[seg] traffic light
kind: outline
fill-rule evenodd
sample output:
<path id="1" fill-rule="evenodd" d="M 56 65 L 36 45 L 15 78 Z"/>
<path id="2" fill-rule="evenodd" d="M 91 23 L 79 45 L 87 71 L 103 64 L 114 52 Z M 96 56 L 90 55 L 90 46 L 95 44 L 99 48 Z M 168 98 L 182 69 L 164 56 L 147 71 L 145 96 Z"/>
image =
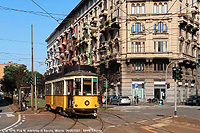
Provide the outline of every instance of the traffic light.
<path id="1" fill-rule="evenodd" d="M 41 83 L 41 77 L 38 77 L 36 74 L 36 85 L 42 84 Z"/>
<path id="2" fill-rule="evenodd" d="M 30 79 L 30 83 L 33 85 L 35 85 L 34 78 L 31 77 Z"/>
<path id="3" fill-rule="evenodd" d="M 171 88 L 170 87 L 170 83 L 167 83 L 167 89 Z"/>
<path id="4" fill-rule="evenodd" d="M 145 83 L 142 83 L 142 87 L 144 90 L 145 86 Z"/>
<path id="5" fill-rule="evenodd" d="M 182 79 L 182 73 L 183 75 L 182 68 L 179 68 L 178 71 L 178 80 Z"/>
<path id="6" fill-rule="evenodd" d="M 176 67 L 173 67 L 172 69 L 173 73 L 172 78 L 175 79 L 176 79 Z"/>

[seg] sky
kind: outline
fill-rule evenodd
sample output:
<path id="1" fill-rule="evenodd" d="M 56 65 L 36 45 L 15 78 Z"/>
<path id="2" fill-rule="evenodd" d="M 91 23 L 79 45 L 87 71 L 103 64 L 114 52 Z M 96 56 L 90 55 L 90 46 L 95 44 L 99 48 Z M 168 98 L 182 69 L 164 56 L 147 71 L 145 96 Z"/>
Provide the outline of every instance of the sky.
<path id="1" fill-rule="evenodd" d="M 0 0 L 0 64 L 7 63 L 11 61 L 18 64 L 23 64 L 27 66 L 27 69 L 31 71 L 31 25 L 33 25 L 33 42 L 34 70 L 39 72 L 42 74 L 46 72 L 46 65 L 45 63 L 47 51 L 47 44 L 45 41 L 47 37 L 51 34 L 58 25 L 58 22 L 43 11 L 40 7 L 41 7 L 55 18 L 58 19 L 64 19 L 71 11 L 81 0 L 34 0 L 34 2 L 31 0 Z M 39 6 L 34 3 L 35 1 Z"/>

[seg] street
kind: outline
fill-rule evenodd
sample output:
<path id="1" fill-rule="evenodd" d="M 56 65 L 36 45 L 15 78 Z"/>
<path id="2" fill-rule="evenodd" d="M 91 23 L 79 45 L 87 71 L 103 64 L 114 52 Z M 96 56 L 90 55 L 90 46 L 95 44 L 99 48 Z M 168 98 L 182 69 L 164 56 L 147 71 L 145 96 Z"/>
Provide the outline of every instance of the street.
<path id="1" fill-rule="evenodd" d="M 200 106 L 178 106 L 177 111 L 178 117 L 173 117 L 174 107 L 172 106 L 122 106 L 108 105 L 108 110 L 99 109 L 98 114 L 98 118 L 94 119 L 88 116 L 70 117 L 63 116 L 56 113 L 51 112 L 42 110 L 38 114 L 30 111 L 20 112 L 17 114 L 12 111 L 9 106 L 4 103 L 0 105 L 1 114 L 0 112 L 0 128 L 1 132 L 55 132 L 106 132 L 104 133 L 111 132 L 128 132 L 126 133 L 133 132 L 200 132 L 200 123 L 199 125 L 200 115 L 199 117 Z M 195 123 L 192 125 L 189 123 Z"/>

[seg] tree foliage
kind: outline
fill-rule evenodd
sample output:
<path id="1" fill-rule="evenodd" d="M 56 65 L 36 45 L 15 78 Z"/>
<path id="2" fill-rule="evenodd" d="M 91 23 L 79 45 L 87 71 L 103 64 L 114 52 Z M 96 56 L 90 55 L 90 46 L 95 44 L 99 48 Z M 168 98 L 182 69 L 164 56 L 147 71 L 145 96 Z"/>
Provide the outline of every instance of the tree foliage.
<path id="1" fill-rule="evenodd" d="M 31 81 L 32 75 L 31 71 L 28 71 L 26 67 L 27 66 L 21 65 L 17 66 L 9 65 L 4 68 L 4 75 L 2 80 L 1 81 L 2 86 L 3 84 L 4 91 L 9 92 L 13 93 L 12 92 L 14 88 L 20 89 L 18 88 L 22 87 L 30 87 L 31 85 Z M 42 84 L 37 88 L 39 88 L 39 92 L 44 92 L 41 90 L 44 90 L 44 81 L 44 77 L 42 81 L 43 85 Z M 42 77 L 44 76 L 38 72 L 33 72 Z"/>

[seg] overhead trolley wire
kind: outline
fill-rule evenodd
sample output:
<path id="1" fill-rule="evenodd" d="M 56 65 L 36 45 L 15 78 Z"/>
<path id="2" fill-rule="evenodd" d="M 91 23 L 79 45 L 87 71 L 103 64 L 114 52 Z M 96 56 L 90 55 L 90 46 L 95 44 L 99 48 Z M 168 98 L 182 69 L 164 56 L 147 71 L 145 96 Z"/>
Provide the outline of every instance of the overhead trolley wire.
<path id="1" fill-rule="evenodd" d="M 47 13 L 45 14 L 47 14 L 56 21 L 57 21 L 58 24 L 60 24 L 58 20 L 49 13 L 43 8 L 33 0 L 31 0 L 31 1 L 44 11 Z"/>

